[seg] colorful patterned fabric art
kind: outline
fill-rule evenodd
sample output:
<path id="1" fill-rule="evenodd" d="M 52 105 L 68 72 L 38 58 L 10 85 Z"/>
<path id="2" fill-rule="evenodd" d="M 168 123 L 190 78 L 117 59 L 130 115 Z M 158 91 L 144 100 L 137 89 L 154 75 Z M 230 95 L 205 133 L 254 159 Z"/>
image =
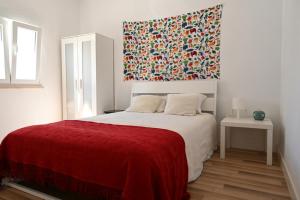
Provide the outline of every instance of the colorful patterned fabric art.
<path id="1" fill-rule="evenodd" d="M 223 5 L 217 5 L 217 6 L 183 15 L 161 19 L 138 22 L 124 22 L 123 25 L 124 36 L 123 40 L 124 54 L 124 80 L 146 80 L 155 81 L 159 80 L 163 81 L 180 80 L 209 79 L 220 79 L 220 31 L 222 11 Z"/>

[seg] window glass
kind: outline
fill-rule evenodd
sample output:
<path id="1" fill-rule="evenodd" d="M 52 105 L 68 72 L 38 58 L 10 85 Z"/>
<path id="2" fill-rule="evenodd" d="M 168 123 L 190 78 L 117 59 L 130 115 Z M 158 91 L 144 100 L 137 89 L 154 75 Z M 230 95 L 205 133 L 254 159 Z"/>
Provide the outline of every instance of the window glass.
<path id="1" fill-rule="evenodd" d="M 37 65 L 37 32 L 33 30 L 27 29 L 22 27 L 18 27 L 17 30 L 17 45 L 16 66 L 16 79 L 25 80 L 35 80 L 37 71 L 36 69 Z"/>
<path id="2" fill-rule="evenodd" d="M 5 58 L 4 54 L 5 56 L 4 51 L 4 40 L 3 27 L 0 23 L 0 79 L 4 79 L 6 78 L 5 75 Z"/>

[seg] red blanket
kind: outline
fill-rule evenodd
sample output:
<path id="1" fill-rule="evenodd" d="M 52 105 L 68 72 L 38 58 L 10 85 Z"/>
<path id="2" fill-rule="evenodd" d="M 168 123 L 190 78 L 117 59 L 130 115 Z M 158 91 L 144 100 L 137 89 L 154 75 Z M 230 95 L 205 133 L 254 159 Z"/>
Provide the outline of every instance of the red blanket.
<path id="1" fill-rule="evenodd" d="M 187 189 L 188 172 L 184 141 L 180 135 L 172 131 L 160 129 L 130 126 L 105 124 L 79 121 L 63 121 L 56 123 L 26 127 L 9 134 L 1 144 L 0 157 L 2 175 L 16 177 L 46 185 L 53 185 L 60 189 L 100 196 L 106 199 L 139 200 L 182 200 L 188 198 Z"/>

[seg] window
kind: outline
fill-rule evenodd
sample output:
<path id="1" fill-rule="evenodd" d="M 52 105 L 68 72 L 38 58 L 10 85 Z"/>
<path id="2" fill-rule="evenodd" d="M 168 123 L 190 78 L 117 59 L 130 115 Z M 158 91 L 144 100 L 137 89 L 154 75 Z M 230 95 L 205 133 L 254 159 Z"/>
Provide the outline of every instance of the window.
<path id="1" fill-rule="evenodd" d="M 4 42 L 3 35 L 4 37 L 3 30 L 3 26 L 4 25 L 0 24 L 0 79 L 2 80 L 6 78 L 5 62 L 4 47 Z"/>
<path id="2" fill-rule="evenodd" d="M 12 26 L 13 34 L 13 40 L 12 44 L 13 48 L 12 59 L 12 64 L 11 68 L 12 74 L 12 83 L 38 83 L 39 62 L 40 46 L 40 29 L 35 27 L 20 23 L 16 22 L 13 22 L 13 28 Z"/>
<path id="3" fill-rule="evenodd" d="M 17 84 L 39 84 L 39 59 L 40 55 L 41 35 L 41 30 L 37 27 L 14 21 L 6 19 L 0 18 L 0 83 Z M 12 42 L 8 43 L 6 38 L 10 36 Z M 8 55 L 8 50 L 11 52 L 10 57 Z M 10 33 L 7 31 L 8 29 L 9 26 Z"/>
<path id="4" fill-rule="evenodd" d="M 9 83 L 9 66 L 8 59 L 7 42 L 5 32 L 5 30 L 6 24 L 4 20 L 0 18 L 0 83 Z"/>

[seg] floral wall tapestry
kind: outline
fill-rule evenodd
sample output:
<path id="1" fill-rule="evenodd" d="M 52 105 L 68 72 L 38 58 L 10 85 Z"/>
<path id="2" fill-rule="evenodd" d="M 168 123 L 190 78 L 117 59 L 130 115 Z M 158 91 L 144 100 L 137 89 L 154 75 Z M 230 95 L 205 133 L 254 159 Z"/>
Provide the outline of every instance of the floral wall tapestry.
<path id="1" fill-rule="evenodd" d="M 123 38 L 124 68 L 124 80 L 146 80 L 155 81 L 159 80 L 163 81 L 180 80 L 209 79 L 220 79 L 220 31 L 222 11 L 223 5 L 217 5 L 217 6 L 202 10 L 178 16 L 139 22 L 123 22 L 123 28 L 124 34 Z"/>

